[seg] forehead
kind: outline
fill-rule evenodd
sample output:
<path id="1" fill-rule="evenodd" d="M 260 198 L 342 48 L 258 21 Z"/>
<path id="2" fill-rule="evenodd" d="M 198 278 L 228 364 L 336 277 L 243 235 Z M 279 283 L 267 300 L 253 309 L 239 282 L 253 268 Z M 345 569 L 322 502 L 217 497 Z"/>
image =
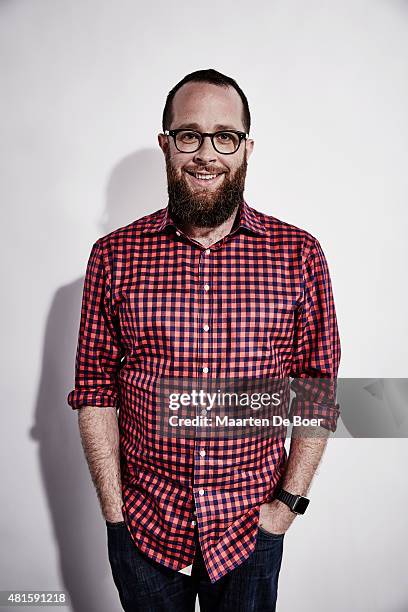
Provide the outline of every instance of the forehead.
<path id="1" fill-rule="evenodd" d="M 225 87 L 207 83 L 196 83 L 192 82 L 184 85 L 177 91 L 173 100 L 172 107 L 172 123 L 171 128 L 175 128 L 185 124 L 192 123 L 198 124 L 204 130 L 212 130 L 215 125 L 222 125 L 241 130 L 245 129 L 242 121 L 243 109 L 242 101 L 237 91 L 231 87 Z"/>

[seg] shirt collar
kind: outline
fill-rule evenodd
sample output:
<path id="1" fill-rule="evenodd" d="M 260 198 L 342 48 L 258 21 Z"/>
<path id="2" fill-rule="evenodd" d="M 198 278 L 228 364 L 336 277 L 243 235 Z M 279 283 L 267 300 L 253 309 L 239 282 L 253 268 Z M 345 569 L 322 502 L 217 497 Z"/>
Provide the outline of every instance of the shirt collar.
<path id="1" fill-rule="evenodd" d="M 237 225 L 234 222 L 234 227 L 243 227 L 259 235 L 266 235 L 266 229 L 259 212 L 249 206 L 245 200 L 243 200 L 238 208 L 239 221 Z M 170 214 L 168 205 L 164 208 L 159 210 L 155 216 L 151 218 L 142 230 L 142 233 L 158 233 L 163 231 L 166 227 L 170 226 L 177 227 Z"/>

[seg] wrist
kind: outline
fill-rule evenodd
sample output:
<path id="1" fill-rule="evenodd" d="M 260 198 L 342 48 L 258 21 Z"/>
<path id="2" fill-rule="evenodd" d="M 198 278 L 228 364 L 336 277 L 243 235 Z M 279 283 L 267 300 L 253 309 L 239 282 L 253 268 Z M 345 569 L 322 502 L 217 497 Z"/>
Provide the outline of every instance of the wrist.
<path id="1" fill-rule="evenodd" d="M 115 523 L 124 521 L 124 519 L 122 511 L 120 510 L 121 511 L 111 512 L 104 512 L 103 514 L 104 520 L 111 523 Z"/>
<path id="2" fill-rule="evenodd" d="M 278 487 L 275 493 L 275 500 L 280 502 L 287 506 L 290 512 L 294 514 L 304 514 L 309 504 L 310 500 L 304 496 L 299 494 L 295 494 L 282 487 Z"/>

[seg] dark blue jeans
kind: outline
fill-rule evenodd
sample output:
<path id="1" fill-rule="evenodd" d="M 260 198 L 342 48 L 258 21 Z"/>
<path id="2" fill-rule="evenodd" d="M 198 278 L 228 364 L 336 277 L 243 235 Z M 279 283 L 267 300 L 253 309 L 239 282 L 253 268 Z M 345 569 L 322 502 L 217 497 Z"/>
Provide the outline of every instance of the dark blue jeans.
<path id="1" fill-rule="evenodd" d="M 282 560 L 284 535 L 274 535 L 258 527 L 257 540 L 255 550 L 245 562 L 212 584 L 205 568 L 196 532 L 197 553 L 194 559 L 191 577 L 166 567 L 150 559 L 136 547 L 125 523 L 107 523 L 108 556 L 115 584 L 118 590 L 124 612 L 194 612 L 197 594 L 201 612 L 274 612 L 276 608 L 278 578 Z"/>

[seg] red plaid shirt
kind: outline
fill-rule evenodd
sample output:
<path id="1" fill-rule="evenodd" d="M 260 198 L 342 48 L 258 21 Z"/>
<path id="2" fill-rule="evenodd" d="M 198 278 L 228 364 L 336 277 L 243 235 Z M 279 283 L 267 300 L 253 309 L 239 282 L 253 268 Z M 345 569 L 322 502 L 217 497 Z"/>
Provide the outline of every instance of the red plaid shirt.
<path id="1" fill-rule="evenodd" d="M 195 556 L 194 531 L 196 522 L 203 556 L 212 583 L 242 563 L 255 550 L 260 504 L 271 501 L 277 484 L 283 475 L 287 458 L 283 436 L 206 442 L 197 438 L 163 438 L 153 429 L 154 385 L 160 377 L 271 377 L 336 377 L 340 358 L 340 343 L 328 267 L 319 242 L 308 232 L 258 211 L 243 201 L 231 232 L 207 249 L 175 226 L 167 206 L 97 240 L 92 247 L 85 276 L 75 371 L 75 386 L 66 399 L 73 409 L 87 406 L 119 408 L 123 515 L 136 546 L 154 560 L 177 571 L 191 564 Z M 318 407 L 323 426 L 334 431 L 339 412 L 336 402 Z"/>

